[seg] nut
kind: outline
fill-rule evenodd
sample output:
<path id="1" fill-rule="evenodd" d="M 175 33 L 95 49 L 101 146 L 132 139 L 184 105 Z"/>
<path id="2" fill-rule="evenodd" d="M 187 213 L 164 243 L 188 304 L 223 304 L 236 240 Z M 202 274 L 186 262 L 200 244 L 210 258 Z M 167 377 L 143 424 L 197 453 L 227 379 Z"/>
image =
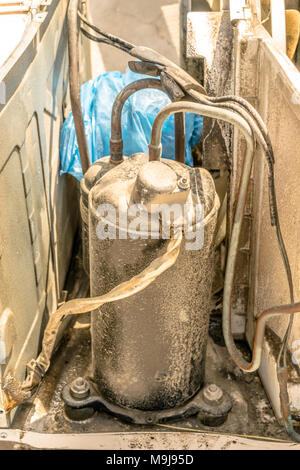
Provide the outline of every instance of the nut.
<path id="1" fill-rule="evenodd" d="M 217 404 L 221 402 L 223 397 L 223 391 L 215 384 L 211 384 L 206 386 L 203 390 L 203 397 L 205 401 L 209 404 Z"/>
<path id="2" fill-rule="evenodd" d="M 190 188 L 190 184 L 188 179 L 187 177 L 183 177 L 179 179 L 177 185 L 178 183 L 178 187 L 183 190 L 186 190 Z"/>
<path id="3" fill-rule="evenodd" d="M 90 389 L 89 384 L 86 379 L 82 378 L 83 377 L 78 377 L 71 383 L 70 388 L 70 392 L 73 397 L 79 399 L 83 399 L 88 397 L 90 393 Z"/>

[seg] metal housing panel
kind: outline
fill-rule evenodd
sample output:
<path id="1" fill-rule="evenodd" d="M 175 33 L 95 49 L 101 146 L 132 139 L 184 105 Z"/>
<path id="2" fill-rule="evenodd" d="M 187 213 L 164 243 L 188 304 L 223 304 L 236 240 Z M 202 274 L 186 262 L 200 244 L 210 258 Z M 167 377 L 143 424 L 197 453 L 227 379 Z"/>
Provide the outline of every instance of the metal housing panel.
<path id="1" fill-rule="evenodd" d="M 6 103 L 0 107 L 0 210 L 1 217 L 0 232 L 0 315 L 7 307 L 13 312 L 16 329 L 16 336 L 8 365 L 1 365 L 0 376 L 11 370 L 18 380 L 25 378 L 26 362 L 37 355 L 41 332 L 49 314 L 56 310 L 69 265 L 74 235 L 78 221 L 77 183 L 67 175 L 59 177 L 59 140 L 60 130 L 69 104 L 68 93 L 68 67 L 66 13 L 68 0 L 54 1 L 49 11 L 51 20 L 43 25 L 43 21 L 32 21 L 19 45 L 0 70 L 0 78 L 6 90 Z M 88 79 L 90 70 L 88 59 L 83 62 L 82 80 Z M 0 427 L 9 426 L 9 420 L 0 413 Z M 81 46 L 87 46 L 84 40 Z M 0 388 L 0 409 L 1 405 L 1 392 Z"/>

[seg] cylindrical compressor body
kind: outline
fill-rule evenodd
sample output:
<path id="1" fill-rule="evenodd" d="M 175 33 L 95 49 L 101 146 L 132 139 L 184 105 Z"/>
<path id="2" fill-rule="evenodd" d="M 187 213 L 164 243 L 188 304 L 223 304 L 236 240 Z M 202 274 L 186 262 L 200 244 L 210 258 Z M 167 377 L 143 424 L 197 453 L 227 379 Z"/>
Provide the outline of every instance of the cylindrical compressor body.
<path id="1" fill-rule="evenodd" d="M 208 333 L 213 266 L 214 240 L 219 201 L 216 194 L 213 180 L 208 172 L 202 169 L 192 169 L 183 164 L 163 159 L 159 162 L 148 162 L 147 155 L 135 155 L 104 176 L 91 192 L 89 202 L 91 277 L 91 296 L 97 296 L 106 293 L 121 283 L 134 277 L 167 251 L 169 240 L 164 238 L 161 231 L 138 239 L 130 232 L 125 240 L 123 228 L 118 232 L 121 212 L 134 203 L 140 203 L 152 208 L 154 203 L 186 205 L 191 216 L 189 228 L 183 238 L 176 263 L 140 292 L 125 299 L 107 304 L 92 313 L 92 349 L 93 375 L 103 396 L 116 405 L 142 410 L 162 410 L 181 406 L 195 395 L 203 385 L 206 348 Z M 115 207 L 118 216 L 109 223 L 110 236 L 106 239 L 99 237 L 99 214 L 104 212 L 98 209 L 102 204 Z M 204 239 L 193 247 L 186 245 L 191 239 L 189 230 L 196 230 L 195 205 L 202 205 L 203 215 L 198 228 L 202 233 Z"/>
<path id="2" fill-rule="evenodd" d="M 117 165 L 111 162 L 110 157 L 104 157 L 104 158 L 97 160 L 87 171 L 81 180 L 80 185 L 80 204 L 81 224 L 82 246 L 82 253 L 83 267 L 86 273 L 89 275 L 89 241 L 88 212 L 88 208 L 89 194 L 94 185 L 109 171 Z"/>

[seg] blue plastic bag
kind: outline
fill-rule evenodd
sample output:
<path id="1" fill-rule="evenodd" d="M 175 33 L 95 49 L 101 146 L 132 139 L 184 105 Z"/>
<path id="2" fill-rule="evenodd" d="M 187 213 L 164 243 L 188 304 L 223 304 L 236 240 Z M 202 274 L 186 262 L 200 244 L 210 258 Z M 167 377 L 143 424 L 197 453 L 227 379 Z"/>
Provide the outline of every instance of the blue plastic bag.
<path id="1" fill-rule="evenodd" d="M 91 164 L 102 157 L 110 155 L 109 143 L 111 132 L 111 114 L 114 101 L 120 91 L 131 82 L 147 77 L 133 72 L 128 69 L 124 75 L 119 72 L 108 72 L 84 84 L 81 89 L 81 99 L 85 129 Z M 155 118 L 160 110 L 168 104 L 170 100 L 165 93 L 154 89 L 146 89 L 135 92 L 125 104 L 122 113 L 122 124 L 124 147 L 124 155 L 128 156 L 140 152 L 148 153 L 148 145 L 150 141 L 152 128 Z M 69 173 L 79 180 L 82 178 L 82 171 L 72 112 L 70 113 L 63 126 L 60 139 L 61 174 Z M 188 113 L 185 118 L 186 124 L 186 163 L 193 167 L 191 148 L 198 143 L 201 137 L 203 124 L 203 117 Z M 174 159 L 175 153 L 174 124 L 174 116 L 170 116 L 164 124 L 162 139 L 162 157 Z"/>

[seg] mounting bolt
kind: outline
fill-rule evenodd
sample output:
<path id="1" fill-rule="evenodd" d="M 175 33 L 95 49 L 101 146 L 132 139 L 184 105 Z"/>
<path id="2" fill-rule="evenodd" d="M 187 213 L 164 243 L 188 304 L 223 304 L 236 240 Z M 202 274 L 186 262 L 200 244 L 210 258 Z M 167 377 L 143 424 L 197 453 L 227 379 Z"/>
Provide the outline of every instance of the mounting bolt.
<path id="1" fill-rule="evenodd" d="M 190 188 L 190 184 L 188 179 L 187 177 L 183 177 L 179 179 L 177 185 L 178 183 L 178 187 L 183 190 L 186 190 Z"/>
<path id="2" fill-rule="evenodd" d="M 0 434 L 1 439 L 6 439 L 7 437 L 7 433 L 3 432 Z"/>
<path id="3" fill-rule="evenodd" d="M 90 389 L 89 384 L 87 380 L 81 377 L 77 377 L 71 384 L 70 387 L 70 392 L 73 397 L 79 399 L 83 399 L 88 397 L 90 393 Z"/>
<path id="4" fill-rule="evenodd" d="M 219 404 L 222 400 L 223 396 L 223 392 L 220 387 L 219 387 L 215 384 L 211 384 L 206 386 L 203 390 L 203 397 L 205 401 L 209 404 L 213 405 L 214 404 Z"/>

